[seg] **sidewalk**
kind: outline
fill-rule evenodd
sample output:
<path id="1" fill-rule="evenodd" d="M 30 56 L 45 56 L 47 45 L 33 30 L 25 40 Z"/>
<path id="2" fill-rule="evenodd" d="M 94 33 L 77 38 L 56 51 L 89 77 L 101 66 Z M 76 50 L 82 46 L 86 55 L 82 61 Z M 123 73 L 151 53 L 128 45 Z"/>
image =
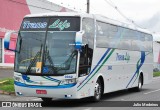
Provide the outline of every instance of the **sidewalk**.
<path id="1" fill-rule="evenodd" d="M 0 68 L 0 79 L 7 78 L 13 78 L 13 72 L 14 72 L 13 68 Z"/>

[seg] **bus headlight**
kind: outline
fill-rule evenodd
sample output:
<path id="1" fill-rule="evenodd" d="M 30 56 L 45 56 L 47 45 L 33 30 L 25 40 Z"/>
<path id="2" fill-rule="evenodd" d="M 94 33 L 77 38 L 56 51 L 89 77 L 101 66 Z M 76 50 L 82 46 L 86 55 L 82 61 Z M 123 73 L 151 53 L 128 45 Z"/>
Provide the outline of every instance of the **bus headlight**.
<path id="1" fill-rule="evenodd" d="M 19 76 L 14 76 L 14 80 L 18 82 L 24 82 L 22 78 Z"/>
<path id="2" fill-rule="evenodd" d="M 60 85 L 71 84 L 73 84 L 77 82 L 76 78 L 72 79 L 65 79 L 61 81 Z"/>

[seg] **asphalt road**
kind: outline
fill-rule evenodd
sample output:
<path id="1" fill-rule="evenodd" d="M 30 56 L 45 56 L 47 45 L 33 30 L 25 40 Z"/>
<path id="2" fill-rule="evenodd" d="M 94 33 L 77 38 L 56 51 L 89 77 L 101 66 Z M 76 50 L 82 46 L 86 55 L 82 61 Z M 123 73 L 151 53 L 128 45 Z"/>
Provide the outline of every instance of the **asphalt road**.
<path id="1" fill-rule="evenodd" d="M 153 79 L 152 83 L 148 84 L 143 86 L 143 90 L 140 92 L 129 92 L 128 90 L 124 90 L 106 94 L 103 97 L 101 102 L 95 103 L 89 101 L 89 99 L 77 100 L 59 100 L 53 99 L 53 101 L 49 103 L 42 103 L 42 106 L 46 107 L 44 108 L 38 108 L 37 110 L 54 110 L 52 109 L 58 110 L 56 109 L 63 110 L 65 109 L 70 110 L 159 110 L 160 108 L 160 107 L 156 108 L 158 107 L 122 107 L 123 108 L 117 107 L 123 105 L 125 102 L 126 100 L 126 105 L 128 101 L 160 101 L 160 77 Z M 33 97 L 18 97 L 14 96 L 0 95 L 0 101 L 32 101 L 41 102 L 43 101 L 39 98 Z M 110 103 L 113 107 L 103 107 Z M 20 110 L 23 108 L 13 108 L 11 109 L 14 110 Z M 11 108 L 2 108 L 5 110 L 10 110 Z M 120 105 L 116 106 L 114 103 L 118 103 Z M 35 107 L 34 110 L 36 110 L 37 109 Z M 120 103 L 121 100 L 123 103 Z M 115 101 L 117 102 L 113 102 L 111 101 Z M 32 109 L 34 108 L 29 108 Z M 115 105 L 115 107 L 113 106 Z"/>

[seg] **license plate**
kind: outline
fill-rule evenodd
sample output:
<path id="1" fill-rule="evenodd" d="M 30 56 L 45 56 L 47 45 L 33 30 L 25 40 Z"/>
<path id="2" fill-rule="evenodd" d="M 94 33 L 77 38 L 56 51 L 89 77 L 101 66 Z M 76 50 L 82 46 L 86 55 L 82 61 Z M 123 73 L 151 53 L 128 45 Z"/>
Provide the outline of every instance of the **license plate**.
<path id="1" fill-rule="evenodd" d="M 45 90 L 36 90 L 36 93 L 39 94 L 47 94 L 47 91 Z"/>

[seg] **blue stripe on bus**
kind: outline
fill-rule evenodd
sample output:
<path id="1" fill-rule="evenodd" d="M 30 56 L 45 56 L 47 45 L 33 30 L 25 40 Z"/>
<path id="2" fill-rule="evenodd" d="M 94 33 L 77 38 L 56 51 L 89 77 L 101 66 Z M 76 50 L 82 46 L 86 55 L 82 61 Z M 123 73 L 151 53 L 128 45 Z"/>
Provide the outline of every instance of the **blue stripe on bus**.
<path id="1" fill-rule="evenodd" d="M 90 73 L 82 82 L 77 88 L 90 76 L 95 70 L 98 66 L 103 60 L 107 55 L 111 49 L 109 47 L 106 51 L 97 64 Z"/>
<path id="2" fill-rule="evenodd" d="M 28 85 L 20 82 L 14 81 L 14 84 L 17 86 L 31 88 L 37 88 L 48 89 L 52 89 L 65 88 L 70 88 L 75 86 L 76 84 L 77 83 L 71 84 L 62 85 L 54 86 L 47 86 L 33 85 Z"/>
<path id="3" fill-rule="evenodd" d="M 137 71 L 138 73 L 140 69 L 144 63 L 145 59 L 145 52 L 142 51 L 141 54 L 141 61 L 140 65 L 138 65 L 136 72 L 134 74 L 127 85 L 126 88 L 128 88 L 129 84 L 130 84 L 137 73 Z"/>
<path id="4" fill-rule="evenodd" d="M 51 81 L 58 82 L 62 82 L 60 80 L 47 76 L 42 76 L 42 77 Z"/>

